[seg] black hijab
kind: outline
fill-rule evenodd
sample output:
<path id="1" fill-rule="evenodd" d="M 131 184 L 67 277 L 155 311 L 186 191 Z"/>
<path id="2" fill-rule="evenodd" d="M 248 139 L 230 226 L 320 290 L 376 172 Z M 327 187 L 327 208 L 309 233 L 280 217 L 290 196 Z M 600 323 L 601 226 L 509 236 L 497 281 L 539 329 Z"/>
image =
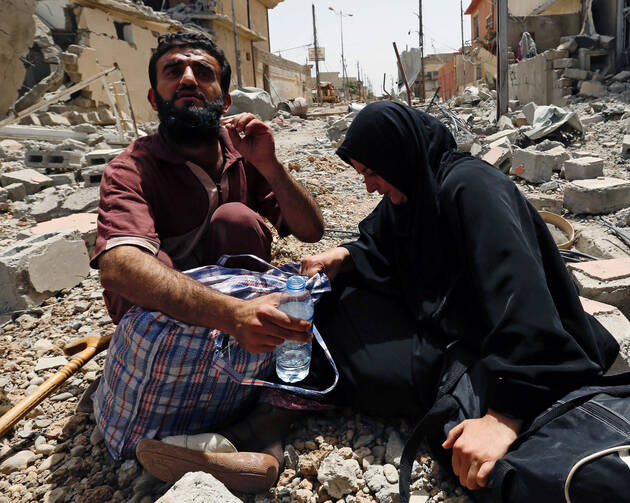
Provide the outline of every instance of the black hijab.
<path id="1" fill-rule="evenodd" d="M 348 130 L 345 140 L 336 153 L 350 165 L 350 158 L 357 160 L 379 175 L 407 196 L 408 202 L 396 206 L 386 196 L 371 215 L 363 221 L 359 227 L 362 238 L 348 246 L 365 250 L 370 249 L 370 254 L 358 253 L 352 255 L 355 265 L 377 289 L 390 294 L 402 293 L 412 310 L 421 320 L 436 314 L 450 282 L 444 270 L 445 245 L 440 225 L 437 179 L 444 168 L 442 158 L 456 148 L 456 142 L 447 128 L 436 118 L 407 106 L 389 101 L 371 103 L 359 113 Z"/>

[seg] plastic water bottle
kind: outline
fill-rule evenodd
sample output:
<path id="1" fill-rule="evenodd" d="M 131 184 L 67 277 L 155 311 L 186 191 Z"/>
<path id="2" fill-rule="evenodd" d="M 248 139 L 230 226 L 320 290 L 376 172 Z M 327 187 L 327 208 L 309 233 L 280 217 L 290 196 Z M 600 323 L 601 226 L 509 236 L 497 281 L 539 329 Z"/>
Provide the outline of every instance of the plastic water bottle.
<path id="1" fill-rule="evenodd" d="M 276 347 L 276 371 L 279 378 L 284 382 L 291 383 L 301 381 L 308 375 L 310 366 L 312 347 L 311 342 L 286 341 Z M 312 322 L 314 310 L 313 302 L 309 292 L 306 288 L 305 280 L 300 276 L 291 276 L 287 281 L 284 293 L 286 298 L 277 308 L 292 317 Z"/>

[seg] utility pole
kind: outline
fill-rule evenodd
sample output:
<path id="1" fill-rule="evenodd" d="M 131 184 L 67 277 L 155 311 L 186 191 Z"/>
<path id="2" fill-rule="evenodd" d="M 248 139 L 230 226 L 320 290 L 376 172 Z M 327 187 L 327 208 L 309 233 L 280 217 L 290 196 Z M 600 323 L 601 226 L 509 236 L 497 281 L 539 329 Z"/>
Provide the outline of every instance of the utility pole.
<path id="1" fill-rule="evenodd" d="M 421 78 L 421 87 L 420 91 L 421 93 L 420 98 L 423 103 L 425 99 L 425 84 L 424 61 L 423 33 L 422 7 L 422 0 L 419 0 L 419 16 L 418 14 L 419 22 L 419 42 L 421 62 L 420 66 Z"/>
<path id="2" fill-rule="evenodd" d="M 508 11 L 508 4 L 507 0 L 497 0 L 498 16 L 498 43 L 497 66 L 497 98 L 496 117 L 497 122 L 501 116 L 507 113 L 509 96 L 508 79 L 508 56 L 507 49 Z"/>
<path id="3" fill-rule="evenodd" d="M 463 0 L 460 0 L 460 15 L 461 19 L 460 23 L 461 31 L 461 47 L 462 53 L 463 55 L 464 47 L 464 27 Z"/>
<path id="4" fill-rule="evenodd" d="M 237 28 L 235 11 L 234 0 L 232 0 L 231 3 L 233 22 L 233 27 L 234 41 L 236 61 L 237 71 L 237 85 L 240 90 L 242 87 L 241 64 L 240 57 L 238 42 Z"/>
<path id="5" fill-rule="evenodd" d="M 361 83 L 360 72 L 359 61 L 357 61 L 357 84 L 359 97 L 358 98 L 360 102 L 361 100 Z"/>
<path id="6" fill-rule="evenodd" d="M 315 60 L 316 76 L 316 84 L 317 86 L 316 91 L 318 103 L 322 103 L 321 96 L 320 74 L 319 72 L 319 58 L 317 38 L 317 34 L 315 16 L 315 7 L 313 3 L 312 6 L 313 29 L 314 39 Z"/>
<path id="7" fill-rule="evenodd" d="M 329 9 L 340 16 L 341 38 L 341 44 L 342 66 L 342 84 L 343 90 L 344 100 L 347 101 L 347 77 L 345 59 L 344 53 L 343 34 L 343 17 L 345 16 L 349 17 L 354 15 L 352 14 L 344 14 L 342 10 L 337 11 L 333 8 L 329 6 Z"/>

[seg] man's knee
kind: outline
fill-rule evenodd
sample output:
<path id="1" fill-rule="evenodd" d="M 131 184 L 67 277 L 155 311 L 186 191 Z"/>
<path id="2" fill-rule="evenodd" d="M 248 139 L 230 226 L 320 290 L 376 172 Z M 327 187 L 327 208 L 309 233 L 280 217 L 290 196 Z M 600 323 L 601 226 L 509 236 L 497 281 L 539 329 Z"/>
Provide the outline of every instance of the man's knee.
<path id="1" fill-rule="evenodd" d="M 216 209 L 211 218 L 211 226 L 216 229 L 237 230 L 248 231 L 253 230 L 257 230 L 261 225 L 266 227 L 260 215 L 244 204 L 239 202 L 232 202 L 221 205 Z"/>

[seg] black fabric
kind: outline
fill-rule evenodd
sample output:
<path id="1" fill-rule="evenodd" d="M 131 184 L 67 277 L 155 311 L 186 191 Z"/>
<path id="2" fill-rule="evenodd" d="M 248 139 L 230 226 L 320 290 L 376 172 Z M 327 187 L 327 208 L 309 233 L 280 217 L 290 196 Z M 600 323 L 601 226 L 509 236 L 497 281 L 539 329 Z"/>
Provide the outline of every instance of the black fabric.
<path id="1" fill-rule="evenodd" d="M 608 332 L 582 309 L 577 293 L 544 222 L 510 179 L 486 163 L 454 149 L 455 144 L 447 129 L 434 118 L 405 106 L 389 102 L 370 104 L 355 118 L 338 153 L 346 161 L 352 158 L 361 162 L 407 195 L 409 202 L 396 206 L 386 197 L 359 226 L 360 239 L 344 246 L 349 250 L 358 275 L 360 288 L 389 296 L 405 304 L 419 338 L 430 332 L 443 346 L 458 339 L 482 360 L 489 373 L 488 407 L 514 417 L 531 418 L 568 391 L 593 381 L 611 365 L 618 352 L 618 345 Z M 360 314 L 369 320 L 382 315 L 365 310 Z"/>

